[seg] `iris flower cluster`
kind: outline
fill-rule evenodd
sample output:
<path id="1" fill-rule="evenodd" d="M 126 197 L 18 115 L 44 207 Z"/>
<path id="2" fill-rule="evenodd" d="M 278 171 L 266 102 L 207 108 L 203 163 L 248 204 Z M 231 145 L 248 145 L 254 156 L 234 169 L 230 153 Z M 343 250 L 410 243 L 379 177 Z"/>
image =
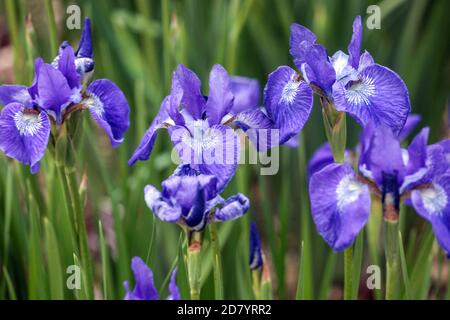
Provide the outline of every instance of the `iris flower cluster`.
<path id="1" fill-rule="evenodd" d="M 386 220 L 397 220 L 401 201 L 413 207 L 419 215 L 431 223 L 438 242 L 446 252 L 450 252 L 450 175 L 448 158 L 450 141 L 446 140 L 432 145 L 427 145 L 429 129 L 424 127 L 406 149 L 401 147 L 401 137 L 397 136 L 389 127 L 375 127 L 368 125 L 361 136 L 359 159 L 354 159 L 358 170 L 352 169 L 352 162 L 321 164 L 322 168 L 317 168 L 319 156 L 317 153 L 314 162 L 310 163 L 310 168 L 316 168 L 310 179 L 309 189 L 312 215 L 318 231 L 327 243 L 335 250 L 342 250 L 352 245 L 357 235 L 367 222 L 370 214 L 372 197 L 380 199 L 383 205 L 384 216 Z M 326 147 L 321 150 L 322 159 L 328 159 Z"/>
<path id="2" fill-rule="evenodd" d="M 63 42 L 55 59 L 50 63 L 45 63 L 42 58 L 37 58 L 35 62 L 34 79 L 31 86 L 15 85 L 0 85 L 0 103 L 4 105 L 0 118 L 0 148 L 7 156 L 31 167 L 31 172 L 36 173 L 40 167 L 39 163 L 46 151 L 52 132 L 52 124 L 58 128 L 75 112 L 84 109 L 88 109 L 92 117 L 108 135 L 113 147 L 120 145 L 129 126 L 129 108 L 126 98 L 120 89 L 112 81 L 105 79 L 97 80 L 88 85 L 88 81 L 92 75 L 94 68 L 91 28 L 90 19 L 86 18 L 78 49 L 74 50 L 69 43 Z"/>
<path id="3" fill-rule="evenodd" d="M 313 91 L 320 96 L 322 105 L 330 104 L 338 111 L 350 114 L 360 125 L 365 126 L 370 123 L 387 126 L 397 133 L 402 129 L 410 111 L 410 104 L 408 92 L 404 83 L 396 73 L 386 67 L 375 63 L 371 55 L 366 51 L 361 54 L 362 32 L 361 16 L 357 16 L 353 23 L 353 34 L 348 49 L 348 54 L 339 50 L 330 57 L 324 47 L 316 42 L 316 35 L 311 31 L 303 26 L 296 24 L 291 25 L 290 52 L 299 72 L 287 66 L 282 66 L 270 74 L 265 90 L 265 104 L 268 110 L 280 109 L 279 114 L 285 115 L 277 119 L 278 124 L 289 122 L 289 127 L 281 130 L 287 133 L 282 142 L 300 132 L 309 117 L 312 107 L 312 100 L 311 96 Z"/>
<path id="4" fill-rule="evenodd" d="M 169 178 L 162 183 L 162 192 L 150 185 L 145 187 L 145 199 L 148 206 L 158 218 L 164 221 L 177 223 L 187 230 L 201 232 L 208 223 L 235 219 L 243 215 L 249 209 L 249 201 L 243 194 L 237 194 L 225 200 L 220 195 L 235 173 L 239 159 L 240 143 L 236 128 L 240 128 L 247 133 L 252 129 L 269 129 L 272 125 L 264 110 L 259 107 L 259 86 L 257 80 L 241 77 L 230 77 L 222 65 L 216 65 L 212 68 L 209 79 L 209 96 L 202 95 L 200 81 L 196 74 L 184 66 L 180 64 L 173 74 L 171 92 L 163 101 L 159 112 L 152 122 L 134 153 L 129 161 L 130 166 L 139 160 L 146 160 L 150 157 L 159 129 L 168 129 L 173 144 L 181 160 L 181 164 Z M 248 136 L 254 139 L 255 135 Z"/>

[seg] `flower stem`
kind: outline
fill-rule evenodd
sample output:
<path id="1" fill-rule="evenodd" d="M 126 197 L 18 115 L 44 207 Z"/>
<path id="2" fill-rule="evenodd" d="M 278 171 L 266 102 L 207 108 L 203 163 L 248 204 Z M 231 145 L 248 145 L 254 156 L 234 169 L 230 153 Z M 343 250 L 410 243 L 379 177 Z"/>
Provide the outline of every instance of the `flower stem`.
<path id="1" fill-rule="evenodd" d="M 189 238 L 189 245 L 187 249 L 187 264 L 189 285 L 190 287 L 191 300 L 200 300 L 201 282 L 201 237 L 201 233 L 197 232 L 193 232 Z"/>
<path id="2" fill-rule="evenodd" d="M 350 247 L 344 251 L 344 300 L 351 300 L 352 298 L 353 284 L 353 246 Z"/>
<path id="3" fill-rule="evenodd" d="M 210 231 L 210 235 L 213 252 L 214 265 L 214 276 L 215 298 L 217 300 L 224 300 L 223 280 L 223 276 L 221 256 L 219 241 L 218 236 L 216 224 L 212 223 L 209 227 Z"/>
<path id="4" fill-rule="evenodd" d="M 88 299 L 93 299 L 93 271 L 90 254 L 89 254 L 87 230 L 85 220 L 84 211 L 82 207 L 76 176 L 74 169 L 65 168 L 65 174 L 68 184 L 71 201 L 71 203 L 75 217 L 75 224 L 78 237 L 78 243 L 80 252 L 80 256 L 83 269 L 85 271 L 84 278 L 85 290 Z"/>
<path id="5" fill-rule="evenodd" d="M 251 271 L 252 279 L 252 287 L 255 299 L 256 300 L 260 300 L 261 298 L 261 269 L 256 269 Z"/>
<path id="6" fill-rule="evenodd" d="M 386 294 L 385 296 L 386 300 L 390 300 L 395 299 L 395 293 L 398 273 L 399 261 L 399 225 L 398 220 L 394 221 L 385 219 L 386 232 L 385 241 L 386 269 Z"/>

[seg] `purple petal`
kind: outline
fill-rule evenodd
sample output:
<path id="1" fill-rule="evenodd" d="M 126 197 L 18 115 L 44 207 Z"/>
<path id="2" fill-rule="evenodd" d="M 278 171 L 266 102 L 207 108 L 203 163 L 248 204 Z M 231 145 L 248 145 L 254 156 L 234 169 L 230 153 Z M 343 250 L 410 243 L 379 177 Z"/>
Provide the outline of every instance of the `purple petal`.
<path id="1" fill-rule="evenodd" d="M 244 215 L 248 210 L 250 205 L 250 201 L 247 197 L 240 193 L 237 194 L 230 197 L 223 203 L 221 208 L 216 210 L 215 215 L 215 221 L 225 221 L 234 220 Z"/>
<path id="2" fill-rule="evenodd" d="M 167 96 L 163 101 L 161 105 L 160 110 L 145 133 L 138 146 L 129 160 L 127 165 L 131 166 L 139 160 L 143 161 L 148 160 L 150 156 L 153 149 L 154 144 L 157 137 L 157 131 L 163 127 L 163 123 L 169 119 L 168 110 L 170 103 L 170 96 Z"/>
<path id="3" fill-rule="evenodd" d="M 153 214 L 163 221 L 170 222 L 174 222 L 178 221 L 181 216 L 181 207 L 177 205 L 172 204 L 168 199 L 164 198 L 160 192 L 157 189 L 150 185 L 147 185 L 144 190 L 145 200 L 148 207 L 152 210 Z"/>
<path id="4" fill-rule="evenodd" d="M 329 144 L 330 143 L 324 143 L 316 150 L 308 163 L 308 176 L 310 177 L 315 173 L 321 170 L 330 164 L 334 163 L 334 160 L 331 148 Z"/>
<path id="5" fill-rule="evenodd" d="M 264 100 L 268 115 L 274 123 L 274 128 L 279 130 L 280 145 L 282 144 L 300 132 L 309 117 L 312 107 L 313 100 L 311 88 L 303 81 L 297 79 L 298 75 L 294 70 L 286 66 L 281 66 L 269 75 L 268 81 L 264 93 Z"/>
<path id="6" fill-rule="evenodd" d="M 34 78 L 31 87 L 28 88 L 29 93 L 33 100 L 38 98 L 38 84 L 40 69 L 44 63 L 45 62 L 41 59 L 43 58 L 38 58 L 35 60 L 34 69 Z"/>
<path id="7" fill-rule="evenodd" d="M 75 59 L 75 55 L 73 50 L 71 46 L 66 46 L 61 52 L 58 59 L 58 69 L 65 77 L 69 86 L 71 89 L 76 88 L 80 86 L 80 77 L 76 70 Z"/>
<path id="8" fill-rule="evenodd" d="M 217 125 L 209 127 L 207 120 L 197 120 L 187 124 L 187 127 L 175 126 L 169 128 L 169 132 L 173 143 L 181 159 L 184 164 L 189 164 L 197 169 L 200 173 L 217 176 L 218 180 L 218 186 L 219 192 L 224 189 L 235 173 L 240 154 L 240 149 L 239 138 L 232 128 L 222 125 Z"/>
<path id="9" fill-rule="evenodd" d="M 63 74 L 52 66 L 48 64 L 43 64 L 39 70 L 38 91 L 39 97 L 38 104 L 50 114 L 54 117 L 58 124 L 61 122 L 61 112 L 71 103 L 72 92 Z"/>
<path id="10" fill-rule="evenodd" d="M 404 140 L 414 129 L 418 124 L 421 120 L 422 118 L 420 115 L 416 114 L 409 114 L 409 115 L 404 126 L 400 132 L 398 136 L 400 141 Z"/>
<path id="11" fill-rule="evenodd" d="M 231 91 L 230 80 L 227 72 L 221 65 L 217 64 L 213 66 L 210 74 L 209 83 L 209 93 L 205 108 L 206 115 L 210 125 L 220 124 L 222 119 L 225 115 L 229 113 L 233 105 L 234 97 Z"/>
<path id="12" fill-rule="evenodd" d="M 427 144 L 429 135 L 429 131 L 430 131 L 428 127 L 422 129 L 420 133 L 413 139 L 408 148 L 408 152 L 407 173 L 408 174 L 415 172 L 421 168 L 426 167 L 427 149 Z"/>
<path id="13" fill-rule="evenodd" d="M 362 38 L 362 27 L 361 16 L 357 16 L 354 20 L 353 25 L 353 33 L 351 41 L 348 47 L 348 50 L 350 58 L 350 63 L 353 68 L 357 69 L 360 61 L 361 48 Z"/>
<path id="14" fill-rule="evenodd" d="M 337 51 L 331 58 L 331 63 L 336 74 L 336 81 L 338 81 L 345 85 L 350 81 L 354 81 L 358 79 L 357 76 L 357 71 L 349 63 L 349 56 L 341 51 Z"/>
<path id="15" fill-rule="evenodd" d="M 187 110 L 190 115 L 195 119 L 201 119 L 204 110 L 205 104 L 205 100 L 201 93 L 201 83 L 199 79 L 196 74 L 184 66 L 185 65 L 180 64 L 175 71 L 173 76 L 175 81 L 177 81 L 183 92 L 182 100 L 181 101 L 183 108 Z"/>
<path id="16" fill-rule="evenodd" d="M 230 84 L 232 93 L 235 97 L 231 113 L 235 115 L 241 112 L 258 107 L 260 101 L 260 97 L 261 93 L 259 83 L 257 79 L 255 79 L 237 76 L 231 76 L 230 79 Z"/>
<path id="17" fill-rule="evenodd" d="M 186 175 L 174 175 L 162 182 L 163 189 L 162 194 L 165 198 L 170 199 L 175 203 L 176 203 L 184 210 L 184 214 L 187 214 L 195 204 L 197 194 L 201 192 L 204 193 L 206 201 L 212 199 L 217 196 L 217 191 L 216 187 L 217 183 L 217 179 L 215 176 L 202 174 L 194 176 Z"/>
<path id="18" fill-rule="evenodd" d="M 206 203 L 205 194 L 204 190 L 199 190 L 194 196 L 194 201 L 192 206 L 189 212 L 184 216 L 185 218 L 184 220 L 189 229 L 195 231 L 199 232 L 204 230 L 208 222 L 209 212 L 206 208 Z"/>
<path id="19" fill-rule="evenodd" d="M 167 300 L 181 300 L 181 295 L 176 283 L 176 281 L 177 269 L 175 268 L 171 276 L 171 278 L 168 286 L 169 294 Z"/>
<path id="20" fill-rule="evenodd" d="M 419 168 L 415 171 L 406 176 L 402 185 L 399 192 L 403 193 L 414 188 L 414 187 L 430 183 L 436 177 L 440 176 L 446 173 L 450 167 L 448 162 L 443 148 L 438 144 L 437 144 L 426 147 L 426 158 L 425 165 Z"/>
<path id="21" fill-rule="evenodd" d="M 360 72 L 365 68 L 371 65 L 375 64 L 374 60 L 370 53 L 366 51 L 363 51 L 365 52 L 361 55 L 358 68 L 358 72 Z"/>
<path id="22" fill-rule="evenodd" d="M 125 287 L 127 291 L 125 298 L 125 300 L 158 300 L 159 296 L 154 284 L 153 275 L 151 270 L 145 263 L 142 259 L 138 257 L 133 257 L 131 266 L 134 274 L 136 286 L 132 292 L 129 292 L 128 286 L 126 283 Z"/>
<path id="23" fill-rule="evenodd" d="M 314 173 L 319 171 L 328 165 L 334 163 L 334 159 L 331 148 L 329 143 L 324 143 L 315 151 L 308 163 L 308 178 L 310 178 Z M 346 163 L 352 166 L 352 161 L 351 154 L 348 150 L 345 150 L 344 157 Z"/>
<path id="24" fill-rule="evenodd" d="M 287 141 L 282 145 L 289 147 L 290 148 L 298 148 L 299 144 L 299 134 L 296 135 L 292 137 Z"/>
<path id="25" fill-rule="evenodd" d="M 309 83 L 317 86 L 322 89 L 327 96 L 331 96 L 332 92 L 332 87 L 336 80 L 336 73 L 331 63 L 330 63 L 326 49 L 320 45 L 313 45 L 307 50 L 306 55 L 306 63 L 302 69 L 305 80 Z"/>
<path id="26" fill-rule="evenodd" d="M 341 83 L 336 83 L 333 87 L 333 97 L 336 108 L 340 111 L 344 111 L 352 115 L 363 127 L 372 121 L 376 126 L 382 124 L 391 128 L 395 133 L 399 133 L 403 127 L 410 111 L 410 104 L 408 91 L 404 83 L 397 74 L 385 67 L 375 64 L 362 70 L 359 76 L 360 81 L 351 82 L 348 87 L 344 87 Z"/>
<path id="27" fill-rule="evenodd" d="M 432 184 L 427 188 L 413 191 L 412 196 L 412 203 L 417 213 L 427 220 L 432 224 L 433 230 L 438 241 L 441 246 L 445 250 L 447 254 L 450 253 L 450 175 L 443 175 L 434 180 Z"/>
<path id="28" fill-rule="evenodd" d="M 248 137 L 252 142 L 258 151 L 265 151 L 273 145 L 277 145 L 278 141 L 271 141 L 270 129 L 274 126 L 272 122 L 259 108 L 251 110 L 245 111 L 238 114 L 235 117 L 234 123 L 245 132 Z"/>
<path id="29" fill-rule="evenodd" d="M 80 58 L 88 58 L 92 59 L 93 57 L 92 40 L 92 35 L 90 18 L 86 16 L 79 45 L 79 46 L 76 52 L 76 56 Z"/>
<path id="30" fill-rule="evenodd" d="M 250 269 L 254 270 L 257 269 L 261 268 L 263 264 L 262 251 L 261 242 L 255 221 L 251 225 L 250 231 L 249 250 L 249 263 Z"/>
<path id="31" fill-rule="evenodd" d="M 180 125 L 184 125 L 185 121 L 183 116 L 180 110 L 181 105 L 183 96 L 183 89 L 180 84 L 180 83 L 175 76 L 172 79 L 171 90 L 171 94 L 167 97 L 168 101 L 168 105 L 165 107 L 167 115 L 173 120 L 175 124 Z"/>
<path id="32" fill-rule="evenodd" d="M 340 251 L 352 245 L 357 235 L 368 221 L 371 204 L 371 200 L 368 186 L 358 181 L 354 172 L 350 165 L 346 164 L 331 164 L 313 175 L 310 180 L 309 191 L 310 195 L 312 216 L 319 233 L 330 246 L 336 251 Z"/>
<path id="33" fill-rule="evenodd" d="M 0 104 L 5 106 L 11 103 L 19 103 L 29 108 L 33 107 L 32 106 L 32 100 L 30 95 L 26 86 L 12 85 L 0 85 Z"/>
<path id="34" fill-rule="evenodd" d="M 3 108 L 0 117 L 0 149 L 4 152 L 6 156 L 13 158 L 22 163 L 32 167 L 32 173 L 35 173 L 39 168 L 38 163 L 44 155 L 48 142 L 51 124 L 49 119 L 45 112 L 38 112 L 28 109 L 17 103 L 12 103 Z"/>
<path id="35" fill-rule="evenodd" d="M 398 185 L 402 184 L 405 173 L 405 166 L 399 140 L 389 128 L 385 127 L 379 127 L 375 129 L 369 127 L 365 130 L 371 131 L 372 135 L 366 134 L 365 135 L 369 140 L 368 146 L 365 142 L 363 148 L 359 166 L 361 171 L 368 170 L 371 172 L 374 181 L 378 183 L 379 187 L 383 185 L 383 176 L 386 174 L 396 176 Z"/>
<path id="36" fill-rule="evenodd" d="M 315 34 L 305 27 L 298 24 L 292 24 L 290 28 L 291 32 L 290 37 L 290 54 L 292 55 L 295 64 L 300 71 L 302 65 L 305 61 L 306 52 L 308 48 L 314 44 L 316 40 Z"/>
<path id="37" fill-rule="evenodd" d="M 116 147 L 122 143 L 125 134 L 129 126 L 129 115 L 130 109 L 126 98 L 122 91 L 112 82 L 106 79 L 95 80 L 88 88 L 87 93 L 88 97 L 85 103 L 89 109 L 91 114 L 96 121 L 105 131 L 109 136 L 112 146 Z"/>

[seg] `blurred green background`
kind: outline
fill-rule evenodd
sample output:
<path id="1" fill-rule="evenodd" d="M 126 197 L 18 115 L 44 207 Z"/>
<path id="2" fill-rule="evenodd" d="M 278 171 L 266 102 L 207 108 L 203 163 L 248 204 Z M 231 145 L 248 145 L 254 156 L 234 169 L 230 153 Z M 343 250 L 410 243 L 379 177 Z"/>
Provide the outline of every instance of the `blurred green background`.
<path id="1" fill-rule="evenodd" d="M 207 78 L 212 64 L 221 63 L 232 74 L 257 78 L 263 90 L 269 73 L 280 65 L 293 65 L 289 52 L 289 25 L 294 22 L 307 26 L 318 35 L 318 41 L 332 53 L 339 49 L 345 51 L 351 36 L 353 18 L 362 14 L 364 27 L 363 48 L 371 53 L 377 62 L 394 70 L 403 78 L 409 89 L 413 112 L 423 115 L 422 126 L 430 126 L 433 142 L 447 136 L 447 108 L 450 90 L 450 18 L 450 2 L 445 0 L 387 0 L 381 1 L 339 0 L 166 0 L 120 0 L 71 1 L 4 0 L 0 2 L 0 83 L 30 84 L 33 76 L 33 59 L 39 55 L 49 62 L 55 57 L 57 44 L 66 38 L 76 47 L 81 31 L 66 28 L 67 8 L 71 3 L 80 6 L 82 17 L 92 17 L 96 66 L 94 78 L 110 78 L 125 92 L 131 108 L 131 124 L 124 143 L 114 151 L 104 134 L 86 116 L 81 146 L 77 153 L 77 172 L 82 185 L 91 254 L 95 266 L 95 298 L 121 299 L 124 294 L 123 281 L 132 279 L 130 267 L 131 257 L 137 255 L 148 261 L 154 272 L 157 286 L 166 297 L 167 276 L 178 261 L 178 281 L 184 298 L 189 298 L 179 227 L 155 220 L 144 202 L 143 189 L 148 182 L 158 187 L 174 168 L 170 160 L 171 145 L 166 133 L 160 133 L 151 159 L 128 168 L 127 161 L 157 111 L 164 96 L 169 93 L 171 73 L 179 62 L 198 73 L 207 91 Z M 305 163 L 317 147 L 326 140 L 318 102 L 301 136 L 301 145 L 298 149 L 280 148 L 280 172 L 275 176 L 260 176 L 258 166 L 242 165 L 225 193 L 243 192 L 251 199 L 251 209 L 244 219 L 219 225 L 226 299 L 252 299 L 250 272 L 248 268 L 248 226 L 251 221 L 257 221 L 271 268 L 275 298 L 341 298 L 343 280 L 341 254 L 334 254 L 316 234 L 308 209 L 306 190 Z M 0 160 L 0 299 L 83 298 L 85 293 L 66 289 L 66 267 L 74 263 L 73 249 L 66 205 L 49 153 L 39 174 L 31 177 L 27 168 L 8 159 L 2 154 Z M 404 209 L 402 223 L 406 262 L 399 297 L 405 297 L 406 286 L 410 298 L 448 298 L 448 263 L 430 236 L 430 228 L 409 209 Z M 377 264 L 383 269 L 383 247 L 376 213 L 365 234 L 358 238 L 355 263 L 361 274 L 356 276 L 355 296 L 363 299 L 380 298 L 381 290 L 368 291 L 365 285 L 366 265 Z M 211 252 L 207 236 L 205 248 L 202 298 L 214 299 Z M 381 10 L 381 29 L 369 30 L 365 25 L 367 6 L 377 3 Z M 349 118 L 348 147 L 357 144 L 360 128 Z"/>

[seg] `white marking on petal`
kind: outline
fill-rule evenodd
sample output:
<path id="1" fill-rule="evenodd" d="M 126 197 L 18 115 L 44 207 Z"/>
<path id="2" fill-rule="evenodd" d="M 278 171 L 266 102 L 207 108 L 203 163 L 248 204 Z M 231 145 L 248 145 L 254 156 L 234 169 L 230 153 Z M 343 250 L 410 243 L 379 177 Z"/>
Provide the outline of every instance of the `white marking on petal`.
<path id="1" fill-rule="evenodd" d="M 362 104 L 369 105 L 369 98 L 375 95 L 376 91 L 375 92 L 375 87 L 374 80 L 367 76 L 365 76 L 358 81 L 354 83 L 346 90 L 345 94 L 348 101 L 353 105 L 358 106 Z"/>
<path id="2" fill-rule="evenodd" d="M 427 211 L 431 214 L 441 215 L 448 202 L 448 198 L 446 193 L 443 187 L 434 182 L 432 187 L 420 191 L 421 198 L 424 206 Z"/>
<path id="3" fill-rule="evenodd" d="M 280 102 L 285 102 L 283 103 L 291 104 L 294 100 L 298 90 L 300 83 L 300 81 L 296 81 L 295 79 L 290 79 L 284 87 L 280 98 Z"/>
<path id="4" fill-rule="evenodd" d="M 77 88 L 77 87 L 72 89 L 72 93 L 70 98 L 70 102 L 71 101 L 76 104 L 80 103 L 82 99 L 81 90 L 81 88 Z"/>
<path id="5" fill-rule="evenodd" d="M 346 206 L 356 201 L 363 190 L 365 185 L 356 180 L 352 174 L 348 174 L 342 178 L 338 185 L 336 189 L 337 207 L 342 212 Z"/>
<path id="6" fill-rule="evenodd" d="M 187 144 L 197 155 L 201 155 L 203 151 L 213 148 L 221 142 L 221 136 L 217 133 L 221 134 L 221 132 L 217 130 L 213 130 L 210 128 L 207 120 L 194 120 L 187 125 L 190 130 L 190 134 L 188 133 L 185 134 L 182 139 L 183 143 Z"/>
<path id="7" fill-rule="evenodd" d="M 103 102 L 101 101 L 99 97 L 94 94 L 90 92 L 87 93 L 88 97 L 84 101 L 84 103 L 89 109 L 90 110 L 96 114 L 97 116 L 102 117 L 105 111 Z"/>
<path id="8" fill-rule="evenodd" d="M 409 154 L 408 150 L 407 150 L 403 148 L 401 150 L 403 164 L 404 164 L 406 167 L 409 162 Z"/>
<path id="9" fill-rule="evenodd" d="M 428 168 L 422 168 L 420 169 L 414 173 L 405 177 L 403 182 L 399 190 L 400 194 L 404 192 L 409 185 L 413 183 L 418 181 L 423 178 L 428 171 Z"/>
<path id="10" fill-rule="evenodd" d="M 349 56 L 341 51 L 337 51 L 331 58 L 331 62 L 336 74 L 336 78 L 339 80 L 343 75 L 346 70 L 347 65 L 348 67 L 348 62 Z"/>
<path id="11" fill-rule="evenodd" d="M 307 75 L 306 68 L 307 64 L 305 63 L 304 62 L 301 66 L 301 70 L 303 78 L 305 81 L 305 82 L 309 84 L 310 82 L 310 81 Z"/>
<path id="12" fill-rule="evenodd" d="M 365 177 L 369 179 L 374 180 L 373 173 L 368 169 L 367 168 L 366 164 L 363 164 L 359 166 L 359 170 L 363 175 Z"/>
<path id="13" fill-rule="evenodd" d="M 15 125 L 21 136 L 34 136 L 42 127 L 42 120 L 40 114 L 30 113 L 25 113 L 23 109 L 17 112 L 14 116 Z"/>

